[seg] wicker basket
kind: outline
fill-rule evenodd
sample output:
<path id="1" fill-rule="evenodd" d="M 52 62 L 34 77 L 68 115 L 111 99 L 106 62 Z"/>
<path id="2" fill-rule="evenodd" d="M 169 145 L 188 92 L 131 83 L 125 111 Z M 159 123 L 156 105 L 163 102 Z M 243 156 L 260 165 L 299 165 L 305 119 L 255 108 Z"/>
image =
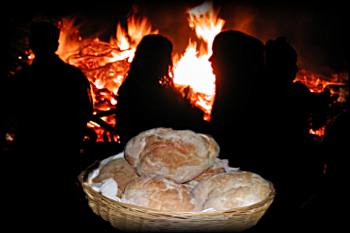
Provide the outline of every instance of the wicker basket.
<path id="1" fill-rule="evenodd" d="M 142 207 L 119 202 L 109 199 L 91 188 L 87 183 L 87 177 L 89 173 L 96 166 L 94 165 L 85 170 L 80 174 L 79 179 L 82 185 L 83 189 L 87 196 L 89 205 L 95 214 L 99 215 L 105 220 L 110 222 L 113 227 L 120 230 L 128 232 L 135 231 L 143 231 L 154 232 L 161 231 L 178 232 L 191 231 L 195 232 L 200 231 L 205 232 L 226 231 L 237 232 L 245 230 L 255 225 L 265 213 L 273 201 L 275 195 L 275 191 L 272 183 L 270 183 L 271 191 L 269 195 L 265 200 L 250 206 L 223 211 L 207 212 L 162 212 Z"/>

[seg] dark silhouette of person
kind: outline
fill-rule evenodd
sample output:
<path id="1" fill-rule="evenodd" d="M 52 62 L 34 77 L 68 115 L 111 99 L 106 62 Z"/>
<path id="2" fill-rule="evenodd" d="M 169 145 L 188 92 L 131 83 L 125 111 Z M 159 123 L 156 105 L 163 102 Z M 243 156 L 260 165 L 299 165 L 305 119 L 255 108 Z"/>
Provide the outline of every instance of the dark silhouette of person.
<path id="1" fill-rule="evenodd" d="M 349 143 L 350 135 L 350 102 L 349 98 L 347 98 L 343 111 L 339 113 L 336 117 L 326 128 L 325 136 L 323 142 L 323 146 L 325 150 L 326 154 L 325 158 L 327 165 L 326 177 L 334 184 L 339 185 L 343 182 L 347 182 L 345 180 L 347 176 L 346 172 L 347 170 L 346 153 Z M 350 81 L 347 79 L 347 91 L 350 91 Z"/>
<path id="2" fill-rule="evenodd" d="M 271 154 L 273 155 L 276 166 L 271 169 L 272 177 L 279 195 L 276 198 L 276 207 L 278 206 L 279 211 L 284 211 L 280 215 L 286 214 L 286 216 L 298 216 L 298 221 L 302 221 L 302 217 L 317 195 L 318 189 L 322 174 L 322 162 L 318 152 L 320 148 L 311 139 L 308 132 L 311 126 L 310 118 L 313 107 L 317 97 L 313 96 L 306 86 L 300 82 L 295 82 L 294 80 L 298 71 L 297 60 L 298 56 L 294 48 L 287 41 L 285 37 L 279 37 L 275 39 L 267 41 L 265 48 L 266 79 L 269 83 L 267 92 L 269 93 L 269 111 L 270 119 L 269 123 L 274 145 L 279 145 L 272 147 Z"/>
<path id="3" fill-rule="evenodd" d="M 78 226 L 80 209 L 79 204 L 80 195 L 76 180 L 81 169 L 80 164 L 80 149 L 82 138 L 82 133 L 92 113 L 92 101 L 90 93 L 90 84 L 85 75 L 78 69 L 62 61 L 55 53 L 59 45 L 58 41 L 60 33 L 60 29 L 52 23 L 44 21 L 32 22 L 29 38 L 30 46 L 35 56 L 32 65 L 20 72 L 17 77 L 18 87 L 18 100 L 16 106 L 19 124 L 18 133 L 18 155 L 16 159 L 17 169 L 20 174 L 20 190 L 15 188 L 17 197 L 22 203 L 21 210 L 28 220 L 25 225 L 30 229 L 46 229 L 55 228 L 59 230 L 73 229 Z"/>
<path id="4" fill-rule="evenodd" d="M 213 54 L 209 59 L 212 65 L 213 71 L 216 76 L 216 95 L 212 111 L 212 116 L 209 128 L 210 132 L 219 143 L 221 152 L 220 156 L 224 158 L 229 158 L 231 165 L 240 167 L 244 169 L 252 168 L 253 163 L 258 162 L 251 157 L 250 149 L 253 147 L 248 145 L 259 145 L 264 146 L 260 137 L 263 124 L 262 103 L 263 97 L 262 95 L 264 55 L 264 49 L 263 44 L 260 40 L 239 31 L 230 30 L 219 33 L 215 38 L 213 44 Z M 245 151 L 242 153 L 236 153 L 236 151 Z"/>
<path id="5" fill-rule="evenodd" d="M 310 214 L 314 214 L 319 219 L 327 223 L 327 229 L 343 229 L 346 225 L 346 216 L 336 216 L 332 213 L 340 212 L 343 207 L 347 205 L 342 197 L 350 195 L 348 189 L 343 189 L 344 184 L 348 182 L 348 151 L 350 135 L 350 100 L 347 99 L 344 110 L 338 115 L 334 121 L 327 126 L 322 146 L 325 164 L 324 171 L 324 184 L 321 195 L 317 200 L 314 205 L 318 207 Z M 350 82 L 348 79 L 348 92 L 350 89 Z M 348 66 L 348 72 L 350 70 Z"/>
<path id="6" fill-rule="evenodd" d="M 327 86 L 322 93 L 311 93 L 311 99 L 310 97 L 311 105 L 311 125 L 310 127 L 315 131 L 321 128 L 326 126 L 328 122 L 328 118 L 329 118 L 332 112 L 330 108 L 331 103 L 332 105 L 333 99 L 336 97 L 332 97 L 331 94 L 330 90 Z M 318 140 L 321 141 L 321 139 Z"/>
<path id="7" fill-rule="evenodd" d="M 202 111 L 194 107 L 174 89 L 174 85 L 169 75 L 172 68 L 172 51 L 173 47 L 171 41 L 165 37 L 160 35 L 146 35 L 137 46 L 135 56 L 132 62 L 127 76 L 118 93 L 118 103 L 116 108 L 117 116 L 117 127 L 120 133 L 122 143 L 125 143 L 129 139 L 142 131 L 156 127 L 170 127 L 176 129 L 191 129 L 196 131 L 200 130 L 200 125 L 203 121 L 203 115 Z"/>
<path id="8" fill-rule="evenodd" d="M 271 154 L 271 148 L 276 146 L 274 139 L 271 135 L 270 122 L 271 115 L 268 101 L 269 96 L 268 89 L 268 83 L 264 74 L 264 44 L 258 39 L 239 31 L 229 30 L 220 33 L 215 37 L 212 50 L 214 54 L 209 58 L 216 78 L 216 96 L 212 111 L 212 118 L 209 124 L 209 131 L 218 142 L 220 146 L 220 157 L 229 159 L 230 166 L 238 167 L 242 170 L 246 170 L 254 172 L 271 181 L 275 184 L 276 176 L 274 167 L 276 164 Z M 257 232 L 274 229 L 278 229 L 276 222 L 276 215 L 281 213 L 274 211 L 275 205 L 274 203 L 261 222 L 255 227 L 247 231 Z M 279 195 L 279 187 L 277 187 L 277 195 Z"/>
<path id="9" fill-rule="evenodd" d="M 311 94 L 307 87 L 302 83 L 300 81 L 294 82 L 294 80 L 298 71 L 297 62 L 297 54 L 294 48 L 288 43 L 284 37 L 278 37 L 277 39 L 268 41 L 265 46 L 266 54 L 266 75 L 268 79 L 270 87 L 270 99 L 273 104 L 274 115 L 275 117 L 274 122 L 278 122 L 277 127 L 282 127 L 284 134 L 287 138 L 283 138 L 284 142 L 293 145 L 299 145 L 305 143 L 308 139 L 310 122 L 311 100 Z"/>
<path id="10" fill-rule="evenodd" d="M 349 128 L 350 122 L 349 114 L 350 110 L 350 101 L 348 96 L 342 110 L 337 116 L 334 121 L 330 123 L 326 129 L 325 137 L 324 139 L 324 143 L 325 145 L 334 147 L 336 149 L 340 150 L 345 149 L 349 141 L 348 141 L 350 134 Z M 345 86 L 345 91 L 350 92 L 350 80 L 347 80 L 347 82 Z M 350 72 L 350 67 L 349 69 L 348 67 L 346 72 Z"/>

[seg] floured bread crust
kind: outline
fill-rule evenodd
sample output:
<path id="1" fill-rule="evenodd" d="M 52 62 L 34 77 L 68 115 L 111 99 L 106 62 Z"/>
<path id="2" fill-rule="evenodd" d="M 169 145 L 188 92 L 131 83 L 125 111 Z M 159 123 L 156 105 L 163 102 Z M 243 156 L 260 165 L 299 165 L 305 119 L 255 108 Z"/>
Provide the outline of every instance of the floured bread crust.
<path id="1" fill-rule="evenodd" d="M 197 209 L 197 204 L 195 200 L 192 196 L 190 192 L 184 185 L 175 183 L 171 180 L 158 176 L 148 176 L 146 177 L 140 177 L 133 181 L 129 183 L 125 190 L 122 200 L 128 203 L 149 208 L 161 211 L 192 211 Z"/>
<path id="2" fill-rule="evenodd" d="M 240 207 L 248 206 L 259 202 L 265 199 L 271 191 L 268 181 L 265 180 L 260 176 L 254 173 L 243 171 L 238 172 L 222 173 L 213 176 L 199 183 L 192 191 L 192 193 L 198 202 L 202 209 L 212 208 L 216 210 L 227 210 Z"/>
<path id="3" fill-rule="evenodd" d="M 178 183 L 183 183 L 193 179 L 211 166 L 212 166 L 219 152 L 219 147 L 213 138 L 207 135 L 198 133 L 188 130 L 175 130 L 168 128 L 156 128 L 141 133 L 130 140 L 125 147 L 125 157 L 131 166 L 135 167 L 139 176 L 152 175 L 159 175 L 163 177 L 171 179 Z"/>
<path id="4" fill-rule="evenodd" d="M 214 163 L 214 164 L 203 172 L 192 180 L 189 181 L 183 184 L 185 185 L 190 189 L 192 189 L 198 184 L 202 181 L 207 179 L 217 174 L 223 173 L 227 172 L 225 170 L 225 166 L 228 166 L 228 161 L 226 160 L 221 160 L 217 158 L 216 159 Z"/>
<path id="5" fill-rule="evenodd" d="M 123 192 L 124 192 L 126 186 L 129 182 L 138 177 L 138 176 L 134 168 L 130 166 L 128 162 L 123 158 L 119 158 L 110 161 L 105 165 L 101 168 L 101 169 L 98 176 L 93 179 L 93 182 L 96 183 L 102 182 L 104 180 L 110 178 L 112 178 L 117 182 L 118 186 L 118 192 L 117 197 L 121 197 Z"/>

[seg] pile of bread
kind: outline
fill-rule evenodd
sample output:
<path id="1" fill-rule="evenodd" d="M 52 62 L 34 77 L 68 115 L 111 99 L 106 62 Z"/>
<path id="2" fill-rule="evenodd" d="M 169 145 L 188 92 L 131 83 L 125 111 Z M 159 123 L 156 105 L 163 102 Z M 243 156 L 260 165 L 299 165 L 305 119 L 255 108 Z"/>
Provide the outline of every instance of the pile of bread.
<path id="1" fill-rule="evenodd" d="M 97 176 L 92 179 L 92 183 L 99 183 L 111 177 L 118 185 L 118 191 L 116 195 L 123 202 L 160 211 L 191 211 L 226 210 L 255 204 L 265 199 L 271 191 L 269 182 L 258 175 L 247 171 L 228 171 L 225 167 L 228 162 L 218 159 L 219 147 L 215 140 L 210 136 L 187 130 L 175 130 L 168 128 L 155 128 L 140 133 L 130 140 L 126 145 L 124 152 L 124 157 L 112 160 L 102 166 L 99 171 Z"/>

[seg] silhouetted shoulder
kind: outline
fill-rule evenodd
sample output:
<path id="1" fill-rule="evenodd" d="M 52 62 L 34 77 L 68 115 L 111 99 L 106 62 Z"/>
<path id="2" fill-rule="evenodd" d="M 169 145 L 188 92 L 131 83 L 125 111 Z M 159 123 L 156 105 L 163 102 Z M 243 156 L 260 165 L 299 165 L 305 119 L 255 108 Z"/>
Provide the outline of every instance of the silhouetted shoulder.
<path id="1" fill-rule="evenodd" d="M 330 145 L 344 146 L 349 144 L 350 128 L 350 112 L 345 112 L 343 113 L 337 117 L 333 124 L 327 129 L 325 140 L 325 144 Z"/>
<path id="2" fill-rule="evenodd" d="M 298 81 L 298 82 L 293 83 L 291 87 L 291 90 L 296 93 L 304 95 L 309 95 L 310 93 L 309 88 L 308 90 L 307 86 L 302 83 Z"/>
<path id="3" fill-rule="evenodd" d="M 77 81 L 83 85 L 84 85 L 84 87 L 90 86 L 90 85 L 89 81 L 85 75 L 81 70 L 76 67 L 69 65 L 71 70 L 72 76 L 76 77 Z"/>

